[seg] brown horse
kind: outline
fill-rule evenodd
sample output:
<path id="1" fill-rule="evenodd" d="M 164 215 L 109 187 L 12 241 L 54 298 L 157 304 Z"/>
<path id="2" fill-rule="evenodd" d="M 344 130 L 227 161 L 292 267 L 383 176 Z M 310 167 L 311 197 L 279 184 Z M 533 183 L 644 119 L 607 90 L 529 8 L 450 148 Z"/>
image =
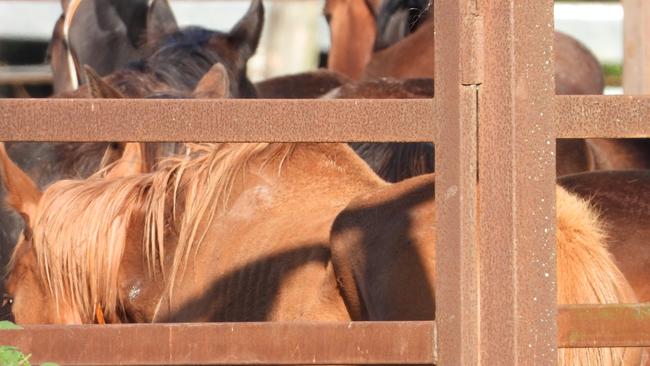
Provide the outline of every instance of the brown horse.
<path id="1" fill-rule="evenodd" d="M 378 15 L 374 7 L 363 1 L 349 1 L 327 0 L 325 7 L 325 13 L 330 23 L 331 48 L 327 67 L 355 79 L 363 78 L 370 79 L 381 77 L 414 78 L 433 77 L 434 64 L 435 60 L 433 36 L 434 22 L 430 12 L 433 7 L 431 1 L 421 0 L 390 0 L 384 1 Z M 600 65 L 592 53 L 572 37 L 556 32 L 555 40 L 556 94 L 603 94 L 604 80 Z M 348 29 L 354 29 L 354 33 L 347 32 Z"/>
<path id="2" fill-rule="evenodd" d="M 215 32 L 196 27 L 178 29 L 166 1 L 156 0 L 150 9 L 148 27 L 148 45 L 143 46 L 146 57 L 108 75 L 100 82 L 94 81 L 94 89 L 87 84 L 75 91 L 58 95 L 62 97 L 75 97 L 114 98 L 118 97 L 149 98 L 190 97 L 194 98 L 239 97 L 255 97 L 255 88 L 246 76 L 246 63 L 256 49 L 262 29 L 264 9 L 260 0 L 253 1 L 248 11 L 229 33 Z M 58 179 L 87 177 L 97 171 L 107 150 L 109 158 L 121 154 L 121 145 L 105 143 L 38 143 L 14 142 L 6 144 L 8 152 L 30 175 L 42 189 Z M 3 269 L 20 228 L 19 221 L 8 211 L 0 208 L 0 265 Z M 207 90 L 214 86 L 206 82 L 201 92 L 200 82 L 217 63 L 223 65 L 227 71 L 228 93 L 223 95 L 218 86 L 212 90 Z M 153 163 L 157 157 L 164 156 L 175 150 L 174 145 L 148 144 L 146 149 L 148 157 L 147 161 Z M 92 29 L 101 28 L 101 24 L 96 24 Z M 97 88 L 98 83 L 108 87 Z M 75 71 L 85 75 L 83 69 Z"/>
<path id="3" fill-rule="evenodd" d="M 13 299 L 13 313 L 17 322 L 93 322 L 97 303 L 109 321 L 244 321 L 248 320 L 349 319 L 329 266 L 328 236 L 333 219 L 352 197 L 383 183 L 345 144 L 217 144 L 192 146 L 192 154 L 168 159 L 154 173 L 125 176 L 93 177 L 86 180 L 57 182 L 41 194 L 23 173 L 7 159 L 3 159 L 8 200 L 26 219 L 28 231 L 16 249 L 6 286 Z M 290 234 L 276 229 L 297 223 L 302 225 Z M 299 202 L 302 207 L 288 210 L 286 205 Z M 310 179 L 316 174 L 319 178 L 316 183 Z M 261 236 L 256 234 L 261 230 L 268 231 Z"/>
<path id="4" fill-rule="evenodd" d="M 106 166 L 120 157 L 124 148 L 124 143 L 7 143 L 7 149 L 11 157 L 24 169 L 35 182 L 42 189 L 59 180 L 68 178 L 84 178 Z M 163 98 L 226 98 L 230 96 L 230 89 L 226 71 L 222 64 L 216 64 L 209 70 L 197 84 L 195 90 L 189 94 L 176 91 L 155 94 L 148 97 Z M 21 220 L 10 210 L 3 206 L 0 210 L 0 268 L 4 269 L 8 261 L 22 226 Z M 151 169 L 162 157 L 182 151 L 184 144 L 166 143 L 146 143 L 143 148 L 143 160 L 147 170 Z M 92 71 L 88 70 L 86 78 L 90 92 L 94 98 L 122 98 L 121 94 Z M 4 197 L 4 190 L 0 187 L 0 197 Z"/>
<path id="5" fill-rule="evenodd" d="M 357 81 L 363 73 L 365 66 L 370 60 L 376 36 L 375 22 L 373 8 L 377 10 L 380 0 L 327 0 L 325 4 L 324 13 L 330 26 L 332 41 L 327 62 L 328 69 L 339 72 Z M 339 37 L 345 37 L 345 42 L 341 38 L 334 48 L 334 33 Z M 369 24 L 374 25 L 369 28 Z"/>
<path id="6" fill-rule="evenodd" d="M 259 82 L 255 84 L 258 97 L 264 99 L 308 99 L 321 97 L 332 90 L 352 81 L 348 77 L 333 71 L 324 69 L 320 69 L 315 71 L 310 71 L 297 74 L 281 76 L 268 79 Z"/>
<path id="7" fill-rule="evenodd" d="M 332 229 L 331 246 L 333 267 L 347 307 L 353 320 L 434 320 L 435 310 L 435 253 L 436 228 L 431 223 L 435 222 L 434 179 L 433 175 L 425 175 L 381 188 L 357 198 L 337 217 Z M 634 303 L 637 299 L 607 249 L 606 237 L 602 234 L 604 229 L 594 210 L 584 201 L 558 187 L 556 195 L 557 238 L 558 304 L 592 303 Z M 639 349 L 565 349 L 559 351 L 560 365 L 639 365 L 641 361 Z"/>
<path id="8" fill-rule="evenodd" d="M 0 151 L 4 183 L 9 193 L 7 202 L 20 212 L 28 227 L 14 254 L 6 286 L 14 317 L 19 323 L 93 323 L 99 308 L 110 322 L 139 321 L 226 321 L 324 319 L 337 320 L 356 319 L 396 320 L 433 319 L 435 312 L 433 281 L 434 257 L 424 260 L 423 253 L 433 253 L 434 233 L 433 176 L 423 176 L 392 185 L 384 183 L 344 144 L 193 144 L 191 154 L 167 159 L 156 172 L 139 175 L 130 163 L 122 172 L 80 181 L 61 181 L 40 194 L 28 177 Z M 599 221 L 586 202 L 557 189 L 559 300 L 565 303 L 587 302 L 602 303 L 631 302 L 637 301 L 605 247 Z M 575 364 L 586 357 L 595 364 L 616 365 L 639 356 L 636 350 L 568 350 L 560 353 L 563 364 Z M 403 301 L 404 290 L 409 292 L 409 302 Z M 340 281 L 343 299 L 338 291 L 336 277 Z"/>
<path id="9" fill-rule="evenodd" d="M 334 50 L 345 50 L 345 59 L 331 60 L 330 68 L 355 78 L 359 68 L 365 70 L 360 78 L 369 79 L 387 76 L 402 78 L 423 77 L 432 77 L 435 59 L 433 37 L 434 22 L 431 15 L 432 5 L 429 0 L 384 1 L 378 16 L 371 17 L 377 13 L 376 8 L 361 1 L 331 1 L 325 8 L 331 25 L 332 52 L 330 56 L 335 58 L 342 53 Z M 608 139 L 570 139 L 557 141 L 557 172 L 559 176 L 587 171 L 609 169 L 650 169 L 650 143 L 646 140 Z M 557 94 L 602 94 L 604 82 L 601 68 L 594 56 L 582 45 L 571 37 L 555 32 L 555 73 Z M 365 35 L 356 34 L 353 38 L 341 30 L 351 27 L 345 23 L 361 23 L 354 26 L 365 31 Z M 358 44 L 376 34 L 377 38 L 373 55 L 367 54 L 369 47 Z M 365 15 L 357 18 L 351 16 L 365 11 Z"/>

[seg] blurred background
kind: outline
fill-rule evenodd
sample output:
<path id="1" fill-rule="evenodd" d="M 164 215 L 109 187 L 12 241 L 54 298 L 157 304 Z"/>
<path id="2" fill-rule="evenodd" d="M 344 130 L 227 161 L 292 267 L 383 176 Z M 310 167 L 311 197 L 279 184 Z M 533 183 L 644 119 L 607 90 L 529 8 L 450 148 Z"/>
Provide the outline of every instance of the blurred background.
<path id="1" fill-rule="evenodd" d="M 6 97 L 47 96 L 52 92 L 49 86 L 50 74 L 49 66 L 44 63 L 46 50 L 54 24 L 61 12 L 60 0 L 0 0 L 0 96 Z M 322 14 L 323 0 L 266 0 L 266 20 L 261 43 L 257 55 L 249 62 L 249 75 L 253 81 L 313 69 L 325 65 L 329 43 L 329 34 L 327 24 Z M 606 94 L 622 94 L 623 30 L 624 9 L 620 2 L 616 1 L 555 1 L 555 25 L 557 30 L 570 34 L 582 42 L 596 55 L 603 67 L 607 82 Z M 207 28 L 227 31 L 244 13 L 249 5 L 249 0 L 170 0 L 179 25 L 199 25 Z"/>

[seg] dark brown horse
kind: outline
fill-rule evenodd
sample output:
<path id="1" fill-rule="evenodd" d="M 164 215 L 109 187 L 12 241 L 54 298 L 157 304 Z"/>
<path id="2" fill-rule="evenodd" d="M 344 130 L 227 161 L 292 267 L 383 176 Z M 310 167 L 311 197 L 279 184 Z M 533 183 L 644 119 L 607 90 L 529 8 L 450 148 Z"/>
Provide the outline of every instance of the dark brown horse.
<path id="1" fill-rule="evenodd" d="M 133 0 L 129 1 L 113 0 L 73 0 L 62 2 L 63 12 L 55 26 L 48 52 L 54 78 L 53 83 L 55 94 L 73 90 L 85 82 L 80 65 L 90 65 L 101 75 L 106 75 L 125 66 L 131 61 L 141 58 L 140 48 L 146 41 L 147 27 L 154 29 L 154 23 L 165 22 L 164 13 L 154 10 L 167 0 L 154 0 L 150 9 L 147 0 Z"/>

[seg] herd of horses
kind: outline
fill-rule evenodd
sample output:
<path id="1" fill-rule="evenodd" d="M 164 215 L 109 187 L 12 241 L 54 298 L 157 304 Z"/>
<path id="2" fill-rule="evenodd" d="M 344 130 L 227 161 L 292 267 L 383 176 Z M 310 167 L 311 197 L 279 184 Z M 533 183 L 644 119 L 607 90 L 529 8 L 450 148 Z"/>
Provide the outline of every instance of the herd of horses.
<path id="1" fill-rule="evenodd" d="M 212 144 L 156 143 L 13 143 L 0 145 L 0 174 L 4 206 L 0 212 L 0 260 L 6 267 L 0 316 L 23 324 L 46 323 L 78 324 L 83 323 L 334 320 L 430 320 L 435 318 L 435 181 L 433 144 L 421 143 L 293 144 L 284 143 Z M 325 11 L 331 30 L 331 46 L 327 69 L 270 79 L 254 84 L 246 77 L 246 63 L 258 46 L 264 20 L 262 0 L 252 0 L 250 8 L 229 33 L 195 27 L 179 28 L 167 0 L 63 0 L 64 11 L 54 29 L 49 55 L 54 75 L 55 97 L 76 98 L 432 98 L 433 92 L 434 45 L 432 39 L 434 5 L 428 0 L 326 0 Z M 558 301 L 562 305 L 650 302 L 650 252 L 645 247 L 650 227 L 650 145 L 646 139 L 573 139 L 558 141 L 556 194 Z M 571 37 L 558 33 L 555 40 L 556 90 L 558 94 L 602 94 L 602 70 L 592 54 Z M 636 348 L 560 349 L 560 365 L 640 365 L 648 362 L 645 350 Z"/>

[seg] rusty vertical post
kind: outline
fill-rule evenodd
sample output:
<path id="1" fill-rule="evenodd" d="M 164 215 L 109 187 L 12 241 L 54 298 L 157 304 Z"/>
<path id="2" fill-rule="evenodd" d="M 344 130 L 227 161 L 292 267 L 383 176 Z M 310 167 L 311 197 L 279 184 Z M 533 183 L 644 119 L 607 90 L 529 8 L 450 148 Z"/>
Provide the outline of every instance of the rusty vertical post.
<path id="1" fill-rule="evenodd" d="M 624 14 L 624 52 L 623 85 L 625 94 L 650 94 L 650 43 L 650 3 L 646 0 L 623 0 Z"/>
<path id="2" fill-rule="evenodd" d="M 479 97 L 479 179 L 480 185 L 479 210 L 481 341 L 481 365 L 519 365 L 524 364 L 547 365 L 557 363 L 556 298 L 555 192 L 555 129 L 553 117 L 554 88 L 552 51 L 554 38 L 553 0 L 489 0 L 481 3 L 485 24 L 485 53 L 484 78 Z"/>
<path id="3" fill-rule="evenodd" d="M 481 19 L 475 0 L 435 0 L 435 38 L 436 50 L 435 81 L 438 134 L 436 141 L 436 201 L 437 205 L 436 280 L 436 319 L 438 334 L 438 365 L 479 365 L 479 327 L 478 250 L 476 237 L 477 153 L 478 92 L 481 81 Z"/>

